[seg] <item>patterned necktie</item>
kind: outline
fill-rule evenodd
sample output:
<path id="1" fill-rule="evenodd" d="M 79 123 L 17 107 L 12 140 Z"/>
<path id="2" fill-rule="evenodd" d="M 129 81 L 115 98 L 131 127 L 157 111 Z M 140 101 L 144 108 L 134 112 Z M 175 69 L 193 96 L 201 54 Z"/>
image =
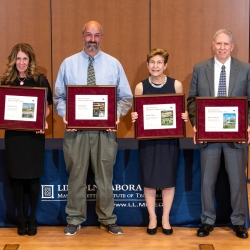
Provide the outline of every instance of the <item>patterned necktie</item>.
<path id="1" fill-rule="evenodd" d="M 218 92 L 217 96 L 226 96 L 226 74 L 225 67 L 226 66 L 222 65 L 221 70 L 220 77 L 219 81 Z"/>
<path id="2" fill-rule="evenodd" d="M 96 83 L 95 74 L 93 64 L 94 58 L 89 57 L 89 62 L 87 74 L 87 85 L 95 85 Z"/>

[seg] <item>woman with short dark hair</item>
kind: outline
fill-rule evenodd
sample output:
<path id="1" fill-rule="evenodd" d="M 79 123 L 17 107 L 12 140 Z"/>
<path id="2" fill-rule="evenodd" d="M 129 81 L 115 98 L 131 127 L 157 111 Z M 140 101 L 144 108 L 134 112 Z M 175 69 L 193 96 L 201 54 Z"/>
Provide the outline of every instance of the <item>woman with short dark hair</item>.
<path id="1" fill-rule="evenodd" d="M 149 224 L 146 232 L 151 235 L 156 234 L 157 230 L 157 220 L 155 211 L 156 189 L 162 189 L 163 210 L 162 221 L 162 232 L 167 235 L 173 234 L 173 230 L 169 221 L 169 215 L 174 196 L 179 157 L 179 139 L 154 139 L 150 140 L 139 140 L 138 148 L 141 179 L 142 184 L 144 187 L 144 193 L 148 211 L 149 213 Z M 150 75 L 149 77 L 138 84 L 135 89 L 135 95 L 158 94 L 166 94 L 183 93 L 182 83 L 172 78 L 168 77 L 164 74 L 164 71 L 167 67 L 167 63 L 169 55 L 167 50 L 157 48 L 150 51 L 147 55 L 147 65 Z M 138 119 L 143 119 L 143 117 L 138 117 L 138 112 L 132 112 L 131 116 L 133 123 Z M 181 118 L 186 122 L 188 118 L 187 112 L 181 114 Z"/>

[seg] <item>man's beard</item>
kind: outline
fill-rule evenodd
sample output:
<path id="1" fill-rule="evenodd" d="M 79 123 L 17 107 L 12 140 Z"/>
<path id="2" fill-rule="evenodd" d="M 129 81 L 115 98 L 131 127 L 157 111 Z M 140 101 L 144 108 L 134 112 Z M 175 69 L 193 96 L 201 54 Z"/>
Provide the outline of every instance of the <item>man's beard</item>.
<path id="1" fill-rule="evenodd" d="M 99 44 L 98 44 L 95 42 L 85 42 L 85 48 L 92 52 L 93 51 L 95 51 L 99 49 Z"/>

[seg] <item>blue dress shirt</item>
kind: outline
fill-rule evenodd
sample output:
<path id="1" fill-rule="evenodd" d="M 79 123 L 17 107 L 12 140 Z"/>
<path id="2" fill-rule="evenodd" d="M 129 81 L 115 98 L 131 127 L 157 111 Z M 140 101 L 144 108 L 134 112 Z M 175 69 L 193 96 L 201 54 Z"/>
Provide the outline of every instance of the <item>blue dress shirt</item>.
<path id="1" fill-rule="evenodd" d="M 117 113 L 119 117 L 126 115 L 132 105 L 132 93 L 126 76 L 122 66 L 119 61 L 115 58 L 101 51 L 99 51 L 94 57 L 93 67 L 95 71 L 96 85 L 117 85 Z M 55 91 L 53 99 L 56 110 L 59 116 L 64 117 L 66 113 L 66 85 L 87 85 L 87 70 L 89 62 L 89 57 L 84 51 L 84 50 L 67 58 L 63 61 L 60 67 L 56 81 L 55 86 Z"/>

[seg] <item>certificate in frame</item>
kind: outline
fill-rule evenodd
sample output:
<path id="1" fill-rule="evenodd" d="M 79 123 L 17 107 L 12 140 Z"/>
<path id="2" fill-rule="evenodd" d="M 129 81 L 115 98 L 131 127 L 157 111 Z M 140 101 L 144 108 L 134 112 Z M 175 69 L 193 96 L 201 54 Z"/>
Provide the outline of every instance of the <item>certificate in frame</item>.
<path id="1" fill-rule="evenodd" d="M 117 129 L 116 121 L 117 119 L 117 87 L 114 85 L 67 85 L 66 90 L 67 94 L 66 101 L 66 111 L 67 129 L 88 130 L 96 130 Z"/>
<path id="2" fill-rule="evenodd" d="M 196 139 L 197 141 L 214 142 L 246 142 L 248 139 L 247 126 L 248 128 L 248 101 L 247 97 L 196 97 L 196 130 L 197 128 Z"/>
<path id="3" fill-rule="evenodd" d="M 1 85 L 0 88 L 0 129 L 19 130 L 36 131 L 45 129 L 46 110 L 47 94 L 47 88 L 37 87 L 31 87 L 9 86 L 5 86 Z"/>
<path id="4" fill-rule="evenodd" d="M 138 118 L 135 124 L 135 138 L 139 140 L 148 139 L 161 139 L 180 138 L 185 137 L 186 132 L 185 127 L 185 123 L 181 117 L 181 113 L 185 113 L 185 94 L 162 94 L 160 95 L 142 95 L 134 96 L 134 109 L 138 114 Z"/>

